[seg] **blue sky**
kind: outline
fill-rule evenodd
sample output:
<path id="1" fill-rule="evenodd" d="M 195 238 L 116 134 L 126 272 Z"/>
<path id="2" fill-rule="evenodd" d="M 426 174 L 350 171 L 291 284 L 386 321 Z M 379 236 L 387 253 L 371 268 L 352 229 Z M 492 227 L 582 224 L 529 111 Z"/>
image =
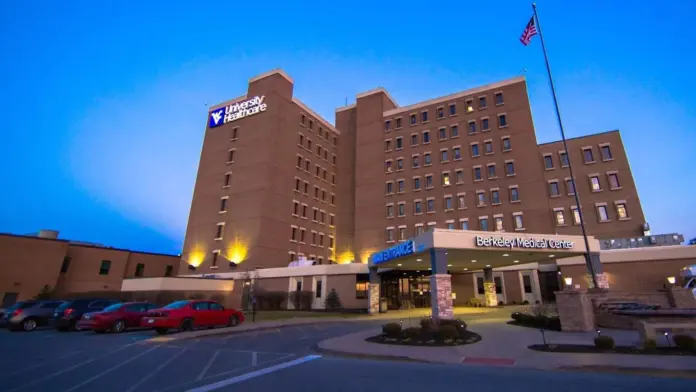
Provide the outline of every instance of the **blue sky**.
<path id="1" fill-rule="evenodd" d="M 0 232 L 31 233 L 43 228 L 61 230 L 61 237 L 149 251 L 179 253 L 182 244 L 206 119 L 206 106 L 244 94 L 248 78 L 273 68 L 283 68 L 295 79 L 295 95 L 332 122 L 335 107 L 354 101 L 354 94 L 383 85 L 402 106 L 525 73 L 527 78 L 538 140 L 544 142 L 559 139 L 538 36 L 528 48 L 517 41 L 531 14 L 531 3 L 523 1 L 472 2 L 444 1 L 425 7 L 423 2 L 289 2 L 129 1 L 45 1 L 41 2 L 5 1 L 0 6 L 0 132 Z M 567 2 L 537 1 L 568 137 L 620 128 L 646 216 L 656 232 L 682 232 L 689 238 L 696 236 L 696 211 L 690 203 L 696 184 L 693 155 L 696 150 L 696 83 L 693 78 L 696 2 L 688 0 L 665 2 L 658 7 L 654 1 L 597 1 Z"/>

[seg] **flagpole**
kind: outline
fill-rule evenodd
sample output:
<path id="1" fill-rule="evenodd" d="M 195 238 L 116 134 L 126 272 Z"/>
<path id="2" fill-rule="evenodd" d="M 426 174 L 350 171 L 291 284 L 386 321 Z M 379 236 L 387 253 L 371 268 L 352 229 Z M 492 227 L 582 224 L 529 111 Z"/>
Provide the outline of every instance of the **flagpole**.
<path id="1" fill-rule="evenodd" d="M 558 105 L 557 97 L 545 45 L 539 19 L 536 8 L 536 3 L 532 3 L 536 25 L 539 35 L 544 56 L 547 71 L 552 93 L 555 110 L 558 123 L 561 132 L 562 140 L 568 162 L 568 166 L 573 186 L 575 201 L 580 220 L 580 224 L 585 246 L 585 259 L 587 268 L 591 275 L 592 281 L 595 288 L 599 287 L 597 283 L 597 277 L 591 260 L 589 242 L 584 222 L 583 214 L 580 201 L 579 194 L 575 181 L 575 177 L 573 172 L 571 156 L 568 148 L 563 125 Z"/>

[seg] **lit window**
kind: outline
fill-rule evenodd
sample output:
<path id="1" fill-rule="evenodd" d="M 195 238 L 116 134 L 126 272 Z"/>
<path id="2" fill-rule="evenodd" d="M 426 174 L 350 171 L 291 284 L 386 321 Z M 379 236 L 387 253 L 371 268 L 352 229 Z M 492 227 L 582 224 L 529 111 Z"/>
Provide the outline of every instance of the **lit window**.
<path id="1" fill-rule="evenodd" d="M 599 178 L 598 176 L 592 176 L 590 177 L 591 187 L 592 191 L 601 191 L 601 187 L 600 183 Z"/>
<path id="2" fill-rule="evenodd" d="M 442 184 L 443 186 L 447 186 L 451 185 L 450 178 L 450 174 L 448 173 L 442 173 Z"/>
<path id="3" fill-rule="evenodd" d="M 597 206 L 597 212 L 599 220 L 600 221 L 607 221 L 609 220 L 607 208 L 605 205 L 599 205 L 601 206 Z"/>
<path id="4" fill-rule="evenodd" d="M 556 211 L 555 212 L 555 217 L 556 223 L 558 226 L 562 226 L 566 224 L 565 223 L 564 211 L 560 210 Z"/>
<path id="5" fill-rule="evenodd" d="M 617 214 L 619 218 L 620 219 L 624 219 L 628 218 L 626 207 L 627 206 L 623 203 L 617 203 L 616 206 Z"/>
<path id="6" fill-rule="evenodd" d="M 467 113 L 473 112 L 474 108 L 473 107 L 473 100 L 467 100 L 465 104 L 466 104 L 466 109 Z"/>
<path id="7" fill-rule="evenodd" d="M 503 225 L 503 218 L 501 217 L 496 217 L 494 218 L 495 222 L 495 231 L 502 231 L 504 230 Z"/>
<path id="8" fill-rule="evenodd" d="M 580 223 L 580 214 L 579 210 L 575 207 L 571 207 L 571 209 L 573 213 L 573 221 L 575 225 L 581 224 Z"/>

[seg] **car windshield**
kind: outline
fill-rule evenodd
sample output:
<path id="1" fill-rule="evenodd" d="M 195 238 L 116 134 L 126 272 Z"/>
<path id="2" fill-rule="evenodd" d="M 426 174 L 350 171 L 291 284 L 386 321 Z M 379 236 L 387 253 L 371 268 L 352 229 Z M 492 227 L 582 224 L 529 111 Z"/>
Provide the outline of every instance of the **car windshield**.
<path id="1" fill-rule="evenodd" d="M 186 306 L 191 302 L 189 301 L 178 301 L 171 303 L 163 308 L 165 309 L 178 309 L 182 308 Z"/>
<path id="2" fill-rule="evenodd" d="M 103 309 L 104 313 L 105 312 L 115 311 L 119 309 L 124 305 L 122 303 L 118 303 L 116 304 L 110 305 Z"/>

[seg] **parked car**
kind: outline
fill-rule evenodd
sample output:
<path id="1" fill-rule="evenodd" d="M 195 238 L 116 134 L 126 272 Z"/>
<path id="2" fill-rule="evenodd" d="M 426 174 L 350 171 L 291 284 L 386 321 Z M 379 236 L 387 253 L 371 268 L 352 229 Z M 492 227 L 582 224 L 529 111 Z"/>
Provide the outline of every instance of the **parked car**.
<path id="1" fill-rule="evenodd" d="M 50 321 L 55 309 L 63 302 L 59 301 L 23 301 L 17 303 L 8 309 L 2 318 L 2 325 L 13 331 L 23 330 L 26 331 L 32 331 L 41 326 L 46 326 L 50 325 Z"/>
<path id="2" fill-rule="evenodd" d="M 240 311 L 233 309 L 226 309 L 217 302 L 204 300 L 186 300 L 174 302 L 161 308 L 150 311 L 141 321 L 141 326 L 155 329 L 157 333 L 164 334 L 173 329 L 183 332 L 199 328 L 225 326 L 236 326 L 244 321 L 244 314 Z"/>
<path id="3" fill-rule="evenodd" d="M 66 301 L 55 309 L 52 322 L 56 329 L 60 331 L 67 331 L 76 330 L 77 323 L 85 313 L 100 311 L 109 306 L 120 302 L 120 301 L 108 299 L 93 299 L 78 299 Z"/>
<path id="4" fill-rule="evenodd" d="M 109 306 L 100 311 L 95 312 L 85 313 L 77 323 L 76 328 L 79 330 L 92 330 L 98 333 L 102 333 L 108 331 L 119 333 L 131 328 L 139 328 L 141 324 L 141 318 L 145 316 L 148 311 L 158 308 L 156 305 L 145 302 L 128 302 L 126 303 L 117 303 Z"/>

